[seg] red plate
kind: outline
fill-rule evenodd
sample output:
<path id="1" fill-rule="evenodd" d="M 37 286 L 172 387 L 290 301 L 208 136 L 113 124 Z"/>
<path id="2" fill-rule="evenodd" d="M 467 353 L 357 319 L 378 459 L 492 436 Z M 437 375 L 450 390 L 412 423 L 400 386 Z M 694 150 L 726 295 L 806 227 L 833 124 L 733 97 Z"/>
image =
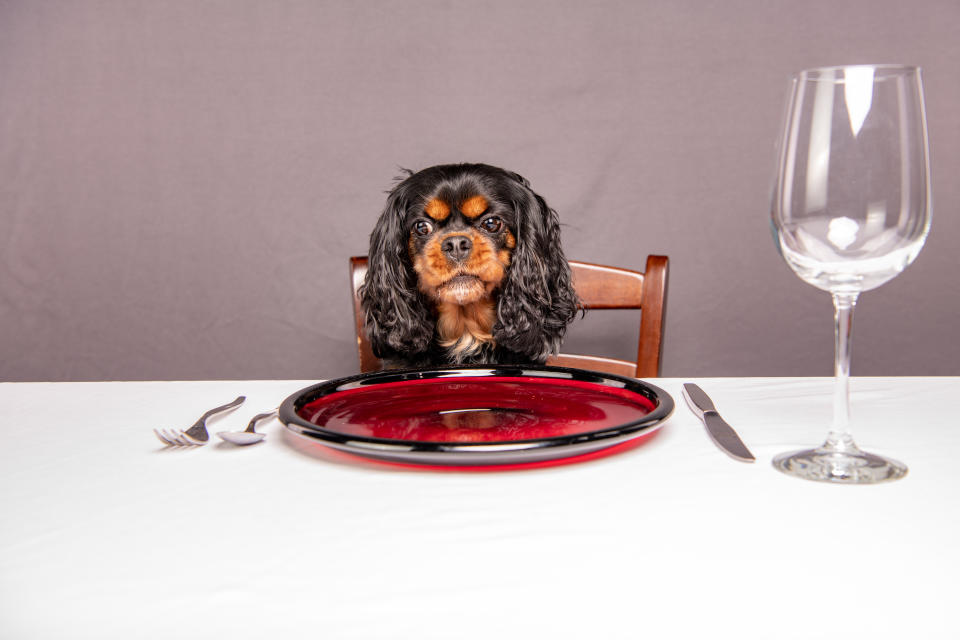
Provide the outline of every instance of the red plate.
<path id="1" fill-rule="evenodd" d="M 280 407 L 280 419 L 292 431 L 335 448 L 368 457 L 417 464 L 466 466 L 528 463 L 579 455 L 620 444 L 656 430 L 674 409 L 674 401 L 665 391 L 646 383 L 622 377 L 568 368 L 500 366 L 494 368 L 476 366 L 365 374 L 314 385 L 289 397 Z"/>

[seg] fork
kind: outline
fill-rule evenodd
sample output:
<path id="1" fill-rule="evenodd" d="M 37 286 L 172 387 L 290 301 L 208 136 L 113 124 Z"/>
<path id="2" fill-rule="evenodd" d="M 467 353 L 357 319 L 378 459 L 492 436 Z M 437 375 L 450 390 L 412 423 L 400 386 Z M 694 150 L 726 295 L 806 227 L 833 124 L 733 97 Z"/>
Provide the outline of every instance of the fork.
<path id="1" fill-rule="evenodd" d="M 240 396 L 230 403 L 211 409 L 202 415 L 193 426 L 186 430 L 162 429 L 154 429 L 155 435 L 165 444 L 173 446 L 185 446 L 204 445 L 210 439 L 205 423 L 208 418 L 215 414 L 238 406 L 246 400 L 245 396 Z"/>

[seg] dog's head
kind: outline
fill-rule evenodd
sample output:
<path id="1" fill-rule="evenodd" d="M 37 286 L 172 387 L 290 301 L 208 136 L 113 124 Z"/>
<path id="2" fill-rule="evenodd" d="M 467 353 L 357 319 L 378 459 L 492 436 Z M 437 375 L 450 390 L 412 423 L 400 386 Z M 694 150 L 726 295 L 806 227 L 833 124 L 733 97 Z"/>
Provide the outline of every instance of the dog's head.
<path id="1" fill-rule="evenodd" d="M 446 351 L 442 359 L 448 362 L 467 361 L 485 348 L 506 350 L 532 362 L 541 362 L 557 349 L 566 327 L 575 314 L 578 303 L 570 282 L 570 271 L 561 248 L 558 217 L 519 175 L 484 164 L 435 166 L 407 176 L 392 191 L 371 236 L 367 277 L 361 292 L 367 330 L 376 356 L 410 362 L 421 361 L 438 345 Z"/>

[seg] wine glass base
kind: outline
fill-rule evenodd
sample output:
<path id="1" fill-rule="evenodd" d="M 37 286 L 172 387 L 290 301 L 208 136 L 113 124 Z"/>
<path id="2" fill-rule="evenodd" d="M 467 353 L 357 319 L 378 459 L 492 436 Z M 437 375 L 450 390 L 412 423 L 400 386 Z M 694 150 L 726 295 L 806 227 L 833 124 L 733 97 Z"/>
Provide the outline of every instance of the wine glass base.
<path id="1" fill-rule="evenodd" d="M 785 474 L 816 481 L 850 484 L 870 484 L 899 479 L 907 474 L 907 466 L 899 462 L 855 449 L 842 451 L 825 447 L 781 454 L 773 459 L 773 466 Z"/>

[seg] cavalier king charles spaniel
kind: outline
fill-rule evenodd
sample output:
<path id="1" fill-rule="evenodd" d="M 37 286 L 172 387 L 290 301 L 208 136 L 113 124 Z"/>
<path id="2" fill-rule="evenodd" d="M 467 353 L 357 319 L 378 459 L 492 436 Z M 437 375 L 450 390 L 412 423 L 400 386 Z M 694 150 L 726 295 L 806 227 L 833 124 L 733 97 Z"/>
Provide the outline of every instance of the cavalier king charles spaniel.
<path id="1" fill-rule="evenodd" d="M 542 364 L 549 355 L 556 353 L 566 329 L 578 310 L 578 300 L 571 283 L 571 273 L 560 244 L 560 230 L 557 215 L 520 175 L 484 164 L 439 165 L 415 173 L 411 172 L 389 193 L 386 205 L 371 235 L 366 278 L 360 293 L 366 328 L 374 354 L 389 368 L 458 364 Z"/>

